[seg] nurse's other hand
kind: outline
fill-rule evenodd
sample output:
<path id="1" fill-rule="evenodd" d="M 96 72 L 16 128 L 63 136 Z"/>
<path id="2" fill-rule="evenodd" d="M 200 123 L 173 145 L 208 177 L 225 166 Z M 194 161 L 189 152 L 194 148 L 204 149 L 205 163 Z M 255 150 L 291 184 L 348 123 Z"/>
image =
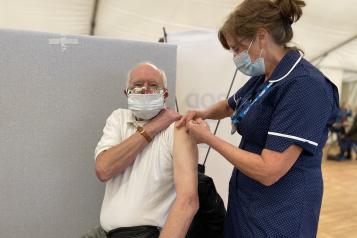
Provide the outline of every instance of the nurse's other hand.
<path id="1" fill-rule="evenodd" d="M 191 120 L 187 122 L 186 126 L 190 134 L 196 142 L 198 144 L 202 143 L 206 143 L 206 139 L 212 134 L 210 130 L 209 126 L 203 119 L 199 118 L 195 120 Z"/>
<path id="2" fill-rule="evenodd" d="M 193 110 L 188 111 L 183 117 L 182 117 L 178 123 L 176 123 L 176 127 L 179 128 L 183 126 L 186 126 L 187 128 L 187 123 L 192 120 L 196 120 L 197 118 L 202 117 L 201 112 L 199 111 Z"/>

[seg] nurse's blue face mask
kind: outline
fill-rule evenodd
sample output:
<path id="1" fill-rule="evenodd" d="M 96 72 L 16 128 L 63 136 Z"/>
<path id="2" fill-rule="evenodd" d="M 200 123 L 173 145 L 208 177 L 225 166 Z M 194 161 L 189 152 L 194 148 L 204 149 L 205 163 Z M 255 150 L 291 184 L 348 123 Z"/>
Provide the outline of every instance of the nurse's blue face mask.
<path id="1" fill-rule="evenodd" d="M 240 71 L 244 74 L 250 76 L 256 76 L 263 75 L 265 72 L 265 68 L 264 59 L 261 57 L 262 53 L 262 48 L 260 53 L 260 57 L 258 58 L 253 62 L 252 61 L 248 53 L 249 50 L 253 42 L 253 40 L 252 40 L 247 50 L 245 50 L 237 55 L 237 56 L 233 58 L 233 60 L 235 64 L 239 71 Z"/>

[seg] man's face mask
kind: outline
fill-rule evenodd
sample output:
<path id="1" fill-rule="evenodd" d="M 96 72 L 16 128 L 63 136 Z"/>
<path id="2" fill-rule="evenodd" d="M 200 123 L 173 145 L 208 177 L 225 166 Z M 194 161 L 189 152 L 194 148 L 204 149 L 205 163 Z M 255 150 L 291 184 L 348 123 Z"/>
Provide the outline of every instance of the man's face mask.
<path id="1" fill-rule="evenodd" d="M 239 71 L 240 71 L 244 74 L 250 76 L 256 76 L 263 75 L 265 72 L 265 68 L 264 59 L 261 57 L 262 53 L 262 48 L 260 53 L 260 57 L 258 58 L 253 62 L 252 62 L 248 52 L 252 44 L 253 40 L 252 40 L 248 48 L 248 50 L 245 50 L 237 55 L 237 56 L 233 58 L 233 60 L 235 64 Z"/>
<path id="2" fill-rule="evenodd" d="M 128 101 L 128 109 L 133 111 L 135 117 L 139 119 L 149 120 L 157 115 L 164 107 L 164 94 L 165 90 L 161 88 L 157 87 L 151 87 L 147 88 L 143 87 L 142 88 L 138 87 L 135 87 L 127 89 Z"/>

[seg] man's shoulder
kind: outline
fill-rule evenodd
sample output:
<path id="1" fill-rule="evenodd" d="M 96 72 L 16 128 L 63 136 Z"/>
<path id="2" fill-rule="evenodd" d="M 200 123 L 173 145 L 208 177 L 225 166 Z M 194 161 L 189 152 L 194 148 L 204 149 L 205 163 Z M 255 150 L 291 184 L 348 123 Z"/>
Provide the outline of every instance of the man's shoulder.
<path id="1" fill-rule="evenodd" d="M 119 109 L 115 109 L 112 113 L 112 115 L 131 115 L 131 111 L 127 109 L 121 108 L 117 108 Z"/>
<path id="2" fill-rule="evenodd" d="M 113 111 L 112 112 L 109 117 L 110 118 L 123 121 L 128 120 L 132 117 L 132 112 L 130 110 L 122 108 L 119 108 Z"/>
<path id="3" fill-rule="evenodd" d="M 174 136 L 174 143 L 176 143 L 179 147 L 186 146 L 189 144 L 194 143 L 192 139 L 188 133 L 185 127 L 186 126 L 182 126 L 178 128 L 177 129 L 176 124 L 178 122 L 173 122 L 168 129 L 171 129 Z"/>

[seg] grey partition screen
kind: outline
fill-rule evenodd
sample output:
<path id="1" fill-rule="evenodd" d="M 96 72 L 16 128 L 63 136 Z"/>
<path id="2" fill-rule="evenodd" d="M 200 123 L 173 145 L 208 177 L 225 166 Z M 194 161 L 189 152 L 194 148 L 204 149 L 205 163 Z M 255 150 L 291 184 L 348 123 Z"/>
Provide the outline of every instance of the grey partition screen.
<path id="1" fill-rule="evenodd" d="M 105 185 L 96 179 L 94 168 L 94 149 L 101 136 L 106 119 L 115 108 L 128 106 L 124 92 L 127 71 L 137 63 L 148 60 L 165 70 L 167 74 L 170 96 L 168 104 L 172 106 L 175 86 L 176 64 L 176 47 L 163 44 L 135 42 L 85 36 L 64 35 L 1 29 L 0 34 L 0 237 L 13 238 L 25 237 L 36 238 L 79 237 L 90 228 L 99 224 L 99 213 Z"/>

